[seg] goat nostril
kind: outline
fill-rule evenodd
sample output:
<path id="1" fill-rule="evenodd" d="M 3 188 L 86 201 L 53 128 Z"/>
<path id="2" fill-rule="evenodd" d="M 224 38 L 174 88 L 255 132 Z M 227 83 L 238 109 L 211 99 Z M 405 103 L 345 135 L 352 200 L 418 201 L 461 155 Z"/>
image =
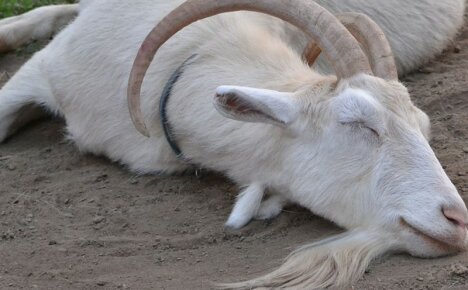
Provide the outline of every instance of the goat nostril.
<path id="1" fill-rule="evenodd" d="M 464 227 L 466 227 L 468 223 L 467 219 L 467 215 L 465 210 L 450 208 L 442 208 L 442 212 L 446 219 L 453 224 L 457 226 Z"/>
<path id="2" fill-rule="evenodd" d="M 456 225 L 460 225 L 460 224 L 457 220 L 450 218 L 446 216 L 447 220 L 448 220 L 452 223 Z"/>

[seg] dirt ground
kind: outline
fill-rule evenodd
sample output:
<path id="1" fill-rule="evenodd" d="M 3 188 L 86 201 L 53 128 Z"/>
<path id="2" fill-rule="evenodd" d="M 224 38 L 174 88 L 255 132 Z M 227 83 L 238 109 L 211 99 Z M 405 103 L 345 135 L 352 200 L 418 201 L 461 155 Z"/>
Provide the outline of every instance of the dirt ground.
<path id="1" fill-rule="evenodd" d="M 259 275 L 279 265 L 284 257 L 298 246 L 343 231 L 332 224 L 302 209 L 294 207 L 286 209 L 279 218 L 269 222 L 254 221 L 239 232 L 227 232 L 222 228 L 237 192 L 237 187 L 224 178 L 211 173 L 202 172 L 200 176 L 135 176 L 119 166 L 103 158 L 80 154 L 75 147 L 64 140 L 63 122 L 59 120 L 47 120 L 30 125 L 0 146 L 0 289 L 211 289 L 213 282 L 236 281 Z M 430 115 L 433 125 L 433 148 L 466 202 L 468 198 L 468 23 L 456 42 L 442 55 L 417 72 L 402 79 L 410 89 L 415 102 Z M 353 289 L 468 289 L 468 252 L 454 256 L 438 259 L 420 259 L 404 255 L 391 256 L 374 262 L 365 276 L 355 285 Z M 0 57 L 0 77 L 4 71 L 11 76 L 26 59 L 24 55 L 11 54 Z M 0 81 L 0 86 L 8 79 L 6 73 Z"/>

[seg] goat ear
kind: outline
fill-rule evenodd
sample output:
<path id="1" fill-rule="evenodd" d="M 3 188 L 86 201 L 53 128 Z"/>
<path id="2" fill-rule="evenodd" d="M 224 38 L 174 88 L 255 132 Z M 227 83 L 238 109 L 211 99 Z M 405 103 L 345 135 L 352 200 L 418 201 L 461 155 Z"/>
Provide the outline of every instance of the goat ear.
<path id="1" fill-rule="evenodd" d="M 216 109 L 224 116 L 236 120 L 250 122 L 256 122 L 271 123 L 280 126 L 286 126 L 293 122 L 297 118 L 299 110 L 299 106 L 293 97 L 293 93 L 285 93 L 271 90 L 234 86 L 222 86 L 217 88 L 214 102 Z"/>

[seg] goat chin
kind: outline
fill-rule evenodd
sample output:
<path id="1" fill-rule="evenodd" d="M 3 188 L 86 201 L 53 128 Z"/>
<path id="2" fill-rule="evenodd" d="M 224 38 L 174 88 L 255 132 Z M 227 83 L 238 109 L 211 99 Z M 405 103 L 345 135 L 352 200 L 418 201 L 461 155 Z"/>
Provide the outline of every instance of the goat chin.
<path id="1" fill-rule="evenodd" d="M 348 285 L 358 280 L 364 273 L 370 262 L 377 257 L 393 249 L 394 245 L 383 235 L 374 231 L 364 230 L 354 230 L 341 234 L 301 247 L 289 255 L 281 266 L 272 272 L 257 278 L 243 282 L 216 284 L 219 289 L 247 289 L 270 288 L 319 289 L 330 287 Z"/>

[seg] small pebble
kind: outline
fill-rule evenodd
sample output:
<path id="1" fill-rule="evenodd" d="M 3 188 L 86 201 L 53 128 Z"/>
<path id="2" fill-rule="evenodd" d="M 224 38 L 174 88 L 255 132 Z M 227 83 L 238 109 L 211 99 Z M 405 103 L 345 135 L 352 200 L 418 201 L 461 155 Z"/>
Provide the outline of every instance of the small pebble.
<path id="1" fill-rule="evenodd" d="M 429 74 L 434 73 L 434 69 L 433 68 L 425 67 L 420 69 L 419 68 L 419 72 L 425 74 Z"/>
<path id="2" fill-rule="evenodd" d="M 51 245 L 57 245 L 57 241 L 53 240 L 50 240 L 48 244 Z"/>
<path id="3" fill-rule="evenodd" d="M 48 153 L 52 152 L 52 148 L 47 148 L 41 151 L 43 152 L 40 153 Z"/>
<path id="4" fill-rule="evenodd" d="M 69 251 L 65 248 L 58 248 L 57 251 L 62 253 L 66 253 Z"/>
<path id="5" fill-rule="evenodd" d="M 451 274 L 453 275 L 460 276 L 464 276 L 468 274 L 468 267 L 464 266 L 464 265 L 457 263 L 451 266 Z"/>
<path id="6" fill-rule="evenodd" d="M 0 161 L 4 161 L 9 159 L 12 157 L 10 156 L 1 156 L 0 159 Z"/>
<path id="7" fill-rule="evenodd" d="M 104 221 L 105 219 L 105 218 L 101 216 L 97 216 L 93 219 L 93 223 L 96 224 L 98 224 Z"/>
<path id="8" fill-rule="evenodd" d="M 464 147 L 463 150 L 464 153 L 468 153 L 468 147 Z"/>
<path id="9" fill-rule="evenodd" d="M 71 213 L 64 213 L 63 215 L 65 216 L 63 217 L 72 218 L 75 216 Z"/>

